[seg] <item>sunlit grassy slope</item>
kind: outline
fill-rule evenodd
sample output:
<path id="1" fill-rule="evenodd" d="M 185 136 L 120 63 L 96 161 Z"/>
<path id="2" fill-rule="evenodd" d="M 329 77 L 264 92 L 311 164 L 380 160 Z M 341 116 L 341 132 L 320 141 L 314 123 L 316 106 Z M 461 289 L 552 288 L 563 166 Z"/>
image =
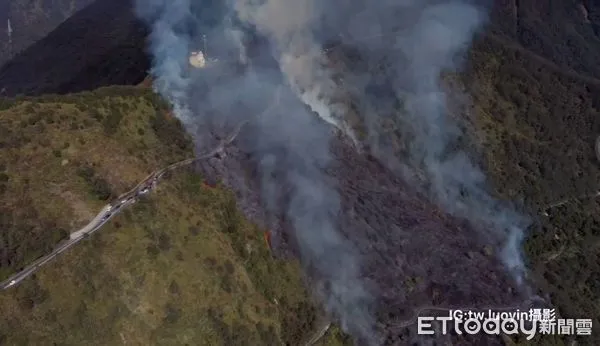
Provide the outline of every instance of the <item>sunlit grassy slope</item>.
<path id="1" fill-rule="evenodd" d="M 17 287 L 0 293 L 0 344 L 137 345 L 282 345 L 298 345 L 312 333 L 316 312 L 304 288 L 297 263 L 272 259 L 261 232 L 238 214 L 232 194 L 223 188 L 203 186 L 201 176 L 184 169 L 159 185 L 157 190 L 118 216 L 100 231 L 62 255 Z M 133 186 L 154 169 L 193 155 L 190 144 L 177 121 L 166 116 L 165 106 L 149 89 L 138 87 L 114 87 L 81 94 L 0 101 L 0 222 L 0 272 L 2 279 L 50 249 L 71 231 L 86 223 L 106 201 Z M 341 339 L 334 333 L 324 344 L 337 345 Z"/>

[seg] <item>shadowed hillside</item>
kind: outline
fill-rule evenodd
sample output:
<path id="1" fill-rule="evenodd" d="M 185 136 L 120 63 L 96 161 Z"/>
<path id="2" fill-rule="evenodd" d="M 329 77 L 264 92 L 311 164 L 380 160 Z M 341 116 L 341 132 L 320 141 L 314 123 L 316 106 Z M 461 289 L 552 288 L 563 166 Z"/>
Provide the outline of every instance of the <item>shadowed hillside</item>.
<path id="1" fill-rule="evenodd" d="M 600 59 L 600 3 L 595 0 L 568 0 L 560 1 L 546 0 L 540 1 L 503 0 L 494 2 L 494 10 L 491 17 L 492 21 L 491 32 L 506 38 L 551 61 L 566 69 L 571 69 L 596 78 L 600 77 L 600 68 L 597 63 Z"/>
<path id="2" fill-rule="evenodd" d="M 145 53 L 145 40 L 146 30 L 136 19 L 131 10 L 131 1 L 108 0 L 110 1 L 97 1 L 84 9 L 60 25 L 45 38 L 37 42 L 0 68 L 0 95 L 12 96 L 17 94 L 36 95 L 47 93 L 63 93 L 89 90 L 102 86 L 117 84 L 137 84 L 143 80 L 149 67 L 149 61 Z"/>
<path id="3" fill-rule="evenodd" d="M 0 0 L 0 66 L 17 54 L 25 49 L 33 43 L 44 37 L 58 25 L 77 11 L 93 2 L 92 0 Z M 12 32 L 9 34 L 8 20 L 10 19 Z"/>

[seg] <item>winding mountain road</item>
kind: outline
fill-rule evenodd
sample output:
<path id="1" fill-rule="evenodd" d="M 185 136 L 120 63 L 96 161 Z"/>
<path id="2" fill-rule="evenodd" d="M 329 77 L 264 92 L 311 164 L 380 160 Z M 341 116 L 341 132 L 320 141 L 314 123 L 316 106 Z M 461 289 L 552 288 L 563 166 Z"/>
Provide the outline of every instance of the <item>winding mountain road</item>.
<path id="1" fill-rule="evenodd" d="M 50 253 L 38 259 L 20 271 L 14 274 L 7 279 L 0 283 L 0 289 L 8 289 L 18 284 L 41 268 L 45 264 L 49 262 L 68 249 L 82 240 L 88 237 L 99 229 L 124 209 L 133 204 L 142 196 L 150 192 L 164 175 L 166 173 L 191 164 L 217 156 L 224 155 L 224 151 L 225 147 L 233 142 L 240 132 L 242 127 L 249 122 L 245 121 L 238 125 L 234 131 L 229 136 L 224 139 L 213 149 L 195 158 L 188 159 L 174 163 L 150 174 L 131 190 L 121 195 L 114 201 L 103 207 L 97 215 L 86 225 L 80 229 L 71 233 L 69 239 L 62 242 Z"/>

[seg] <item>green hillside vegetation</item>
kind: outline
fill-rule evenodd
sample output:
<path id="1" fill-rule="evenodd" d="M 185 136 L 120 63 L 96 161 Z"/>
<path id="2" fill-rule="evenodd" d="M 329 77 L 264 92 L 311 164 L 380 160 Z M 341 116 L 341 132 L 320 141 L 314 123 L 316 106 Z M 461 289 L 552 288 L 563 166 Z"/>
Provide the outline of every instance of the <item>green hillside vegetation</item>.
<path id="1" fill-rule="evenodd" d="M 592 195 L 600 189 L 600 171 L 594 149 L 595 138 L 600 134 L 600 81 L 566 71 L 545 59 L 490 35 L 478 41 L 471 53 L 470 70 L 462 76 L 463 86 L 472 97 L 473 117 L 469 119 L 482 154 L 481 160 L 499 194 L 507 198 L 524 198 L 524 203 L 536 222 L 530 231 L 525 249 L 534 277 L 543 291 L 549 293 L 559 312 L 564 318 L 593 318 L 594 336 L 577 338 L 580 344 L 599 344 L 598 332 L 600 325 L 600 200 L 582 199 L 548 211 L 549 217 L 542 215 L 545 207 L 564 198 Z M 548 343 L 548 339 L 540 339 L 541 344 Z"/>
<path id="2" fill-rule="evenodd" d="M 139 345 L 161 344 L 194 345 L 297 345 L 312 332 L 317 313 L 304 288 L 298 263 L 273 259 L 259 230 L 238 213 L 233 195 L 222 187 L 212 188 L 204 186 L 200 175 L 184 169 L 160 184 L 157 190 L 117 216 L 101 230 L 60 256 L 15 288 L 0 293 L 0 344 Z M 0 273 L 2 279 L 48 251 L 71 231 L 87 223 L 109 199 L 129 189 L 155 169 L 192 156 L 192 146 L 177 121 L 167 116 L 166 107 L 149 89 L 134 87 L 112 87 L 74 95 L 0 100 L 0 223 Z"/>

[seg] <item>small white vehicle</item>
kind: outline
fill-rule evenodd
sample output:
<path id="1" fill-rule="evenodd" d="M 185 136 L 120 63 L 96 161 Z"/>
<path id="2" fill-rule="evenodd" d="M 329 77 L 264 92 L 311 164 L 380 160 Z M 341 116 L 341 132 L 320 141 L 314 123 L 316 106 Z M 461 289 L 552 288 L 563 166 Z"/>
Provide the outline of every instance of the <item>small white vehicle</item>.
<path id="1" fill-rule="evenodd" d="M 15 283 L 16 285 L 16 280 L 11 280 L 9 284 L 8 283 L 7 287 L 10 287 L 14 285 Z"/>

